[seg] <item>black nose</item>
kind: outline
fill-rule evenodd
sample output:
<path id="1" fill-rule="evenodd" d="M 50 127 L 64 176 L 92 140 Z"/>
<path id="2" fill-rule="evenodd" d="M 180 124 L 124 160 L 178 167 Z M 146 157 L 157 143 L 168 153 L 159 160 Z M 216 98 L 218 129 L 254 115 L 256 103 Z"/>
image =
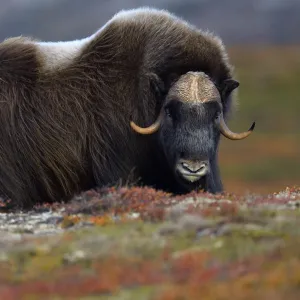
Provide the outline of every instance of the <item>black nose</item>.
<path id="1" fill-rule="evenodd" d="M 180 162 L 182 168 L 190 173 L 206 173 L 208 164 L 206 161 L 199 161 L 183 160 L 183 158 Z"/>

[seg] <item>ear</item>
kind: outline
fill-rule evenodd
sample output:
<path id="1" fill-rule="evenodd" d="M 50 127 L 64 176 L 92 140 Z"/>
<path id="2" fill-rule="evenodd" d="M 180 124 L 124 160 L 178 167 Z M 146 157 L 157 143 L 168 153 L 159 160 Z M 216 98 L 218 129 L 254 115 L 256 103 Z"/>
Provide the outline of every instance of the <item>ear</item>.
<path id="1" fill-rule="evenodd" d="M 226 99 L 231 93 L 234 90 L 240 85 L 239 82 L 233 79 L 227 79 L 223 81 L 220 86 L 220 92 L 223 99 Z"/>

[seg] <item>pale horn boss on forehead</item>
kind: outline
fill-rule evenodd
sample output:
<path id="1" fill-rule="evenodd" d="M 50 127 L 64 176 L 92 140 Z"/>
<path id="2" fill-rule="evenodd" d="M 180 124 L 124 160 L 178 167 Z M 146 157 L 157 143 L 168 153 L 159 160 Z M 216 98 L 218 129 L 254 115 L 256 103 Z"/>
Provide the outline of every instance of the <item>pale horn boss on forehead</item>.
<path id="1" fill-rule="evenodd" d="M 182 75 L 169 91 L 168 98 L 175 96 L 179 99 L 184 102 L 191 103 L 204 103 L 210 101 L 218 101 L 222 106 L 220 93 L 215 85 L 205 73 L 201 72 L 189 72 L 186 74 Z M 227 126 L 224 120 L 222 112 L 221 111 L 219 118 L 219 129 L 222 134 L 227 138 L 233 140 L 239 140 L 243 139 L 247 137 L 251 134 L 255 127 L 255 121 L 249 129 L 250 130 L 240 133 L 235 133 L 230 130 Z M 151 125 L 149 127 L 143 128 L 137 125 L 132 121 L 130 123 L 132 129 L 138 133 L 145 135 L 152 134 L 156 132 L 160 127 L 162 120 L 164 116 L 162 109 L 156 121 Z"/>

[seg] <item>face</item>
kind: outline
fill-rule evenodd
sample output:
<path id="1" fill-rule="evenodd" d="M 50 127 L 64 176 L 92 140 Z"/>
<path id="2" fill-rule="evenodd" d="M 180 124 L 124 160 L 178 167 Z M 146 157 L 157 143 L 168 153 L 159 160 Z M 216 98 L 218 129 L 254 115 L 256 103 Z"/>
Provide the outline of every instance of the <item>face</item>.
<path id="1" fill-rule="evenodd" d="M 189 190 L 196 188 L 202 188 L 206 190 L 207 177 L 213 172 L 212 165 L 216 158 L 220 135 L 221 134 L 230 139 L 235 140 L 239 140 L 245 138 L 250 135 L 255 126 L 254 122 L 248 131 L 241 133 L 234 133 L 226 126 L 223 115 L 222 99 L 225 99 L 239 84 L 235 81 L 230 79 L 224 81 L 221 87 L 217 87 L 205 73 L 199 72 L 188 72 L 180 77 L 171 87 L 165 99 L 159 115 L 156 121 L 150 126 L 146 128 L 141 128 L 131 121 L 131 126 L 133 130 L 141 134 L 147 135 L 157 133 L 159 148 L 164 155 L 164 158 L 179 184 Z"/>
<path id="2" fill-rule="evenodd" d="M 219 126 L 219 117 L 222 112 L 221 97 L 217 89 L 211 80 L 203 73 L 199 73 L 189 72 L 183 76 L 176 82 L 172 86 L 165 100 L 162 112 L 163 116 L 160 126 L 159 136 L 159 140 L 169 166 L 180 184 L 193 187 L 201 185 L 205 185 L 205 179 L 211 171 L 211 162 L 214 158 L 216 154 L 220 136 Z"/>
<path id="3" fill-rule="evenodd" d="M 158 136 L 162 148 L 169 166 L 172 170 L 179 183 L 186 186 L 193 186 L 203 184 L 205 177 L 209 175 L 211 168 L 210 163 L 214 158 L 216 154 L 220 136 L 220 132 L 218 128 L 218 122 L 221 111 L 221 106 L 217 99 L 206 103 L 187 103 L 173 96 L 167 100 L 164 106 L 164 115 Z"/>

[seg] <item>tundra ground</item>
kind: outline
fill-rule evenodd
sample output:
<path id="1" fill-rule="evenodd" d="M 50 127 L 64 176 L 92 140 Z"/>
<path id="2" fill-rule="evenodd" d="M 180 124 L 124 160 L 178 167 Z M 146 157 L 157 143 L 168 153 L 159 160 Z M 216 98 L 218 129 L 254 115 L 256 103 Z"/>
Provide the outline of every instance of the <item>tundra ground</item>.
<path id="1" fill-rule="evenodd" d="M 300 295 L 300 228 L 300 188 L 287 188 L 283 191 L 265 196 L 254 195 L 240 196 L 232 194 L 217 196 L 204 193 L 193 193 L 178 197 L 148 188 L 123 187 L 89 191 L 77 196 L 69 203 L 38 206 L 30 211 L 22 212 L 9 212 L 4 203 L 0 215 L 0 298 L 9 300 L 19 299 L 147 299 L 151 300 L 192 299 L 263 299 L 270 297 L 274 299 L 299 299 Z"/>

